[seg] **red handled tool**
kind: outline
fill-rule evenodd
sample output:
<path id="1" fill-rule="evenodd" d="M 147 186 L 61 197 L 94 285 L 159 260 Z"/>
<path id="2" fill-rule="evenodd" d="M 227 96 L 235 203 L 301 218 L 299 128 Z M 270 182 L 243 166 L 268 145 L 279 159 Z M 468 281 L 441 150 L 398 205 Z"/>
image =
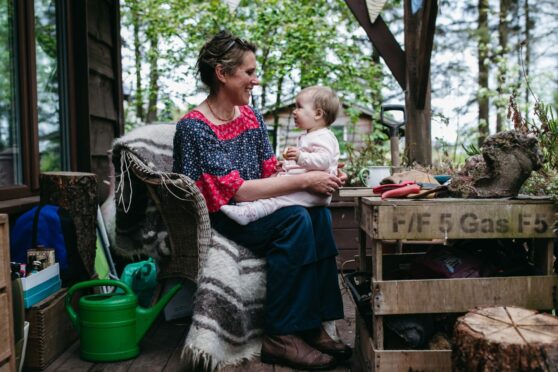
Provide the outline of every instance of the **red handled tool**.
<path id="1" fill-rule="evenodd" d="M 416 182 L 414 181 L 407 180 L 397 184 L 385 184 L 374 187 L 372 190 L 374 194 L 383 194 L 383 193 L 391 190 L 398 189 L 411 184 L 416 184 Z"/>
<path id="2" fill-rule="evenodd" d="M 410 194 L 416 194 L 420 192 L 422 187 L 418 184 L 414 183 L 410 184 L 407 184 L 401 187 L 392 189 L 384 192 L 380 195 L 382 199 L 393 198 L 403 198 Z"/>

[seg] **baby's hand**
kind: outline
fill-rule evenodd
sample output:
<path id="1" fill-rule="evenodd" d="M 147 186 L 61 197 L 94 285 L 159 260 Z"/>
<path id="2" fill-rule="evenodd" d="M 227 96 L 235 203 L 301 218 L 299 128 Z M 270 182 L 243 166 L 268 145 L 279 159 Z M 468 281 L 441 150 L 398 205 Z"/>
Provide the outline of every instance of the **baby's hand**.
<path id="1" fill-rule="evenodd" d="M 300 153 L 299 149 L 295 147 L 287 147 L 283 153 L 283 158 L 286 160 L 292 160 L 297 161 Z"/>

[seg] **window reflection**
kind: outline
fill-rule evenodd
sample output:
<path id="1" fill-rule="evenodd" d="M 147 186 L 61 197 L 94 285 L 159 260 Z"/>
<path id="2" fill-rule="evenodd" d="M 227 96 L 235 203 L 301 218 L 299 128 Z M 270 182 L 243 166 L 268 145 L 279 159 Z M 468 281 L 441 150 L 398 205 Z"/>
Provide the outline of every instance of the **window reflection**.
<path id="1" fill-rule="evenodd" d="M 0 187 L 10 185 L 19 184 L 22 182 L 21 177 L 21 164 L 19 138 L 19 130 L 17 116 L 16 85 L 15 56 L 13 4 L 11 0 L 0 0 Z"/>
<path id="2" fill-rule="evenodd" d="M 56 0 L 35 0 L 35 35 L 36 53 L 37 87 L 38 128 L 39 138 L 40 166 L 41 172 L 61 169 L 61 137 L 59 79 L 59 71 L 57 57 L 56 12 Z"/>

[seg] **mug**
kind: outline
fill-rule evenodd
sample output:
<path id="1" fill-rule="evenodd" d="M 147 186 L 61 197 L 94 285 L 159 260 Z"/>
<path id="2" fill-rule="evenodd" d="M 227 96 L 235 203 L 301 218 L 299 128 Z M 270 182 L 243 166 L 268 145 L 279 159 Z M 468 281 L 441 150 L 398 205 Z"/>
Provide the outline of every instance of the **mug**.
<path id="1" fill-rule="evenodd" d="M 381 180 L 391 175 L 391 166 L 369 166 L 360 170 L 358 174 L 359 178 L 363 185 L 367 187 L 375 187 L 379 185 Z"/>

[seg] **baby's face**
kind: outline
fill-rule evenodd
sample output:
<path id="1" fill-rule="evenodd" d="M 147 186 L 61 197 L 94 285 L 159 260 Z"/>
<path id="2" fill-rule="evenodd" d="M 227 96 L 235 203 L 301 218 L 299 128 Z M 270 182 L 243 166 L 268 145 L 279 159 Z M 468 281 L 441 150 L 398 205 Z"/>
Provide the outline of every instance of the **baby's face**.
<path id="1" fill-rule="evenodd" d="M 297 96 L 295 103 L 296 107 L 293 113 L 295 124 L 298 128 L 305 130 L 310 131 L 324 127 L 323 120 L 319 120 L 321 116 L 314 107 L 314 103 L 310 94 L 306 93 L 302 93 Z"/>

